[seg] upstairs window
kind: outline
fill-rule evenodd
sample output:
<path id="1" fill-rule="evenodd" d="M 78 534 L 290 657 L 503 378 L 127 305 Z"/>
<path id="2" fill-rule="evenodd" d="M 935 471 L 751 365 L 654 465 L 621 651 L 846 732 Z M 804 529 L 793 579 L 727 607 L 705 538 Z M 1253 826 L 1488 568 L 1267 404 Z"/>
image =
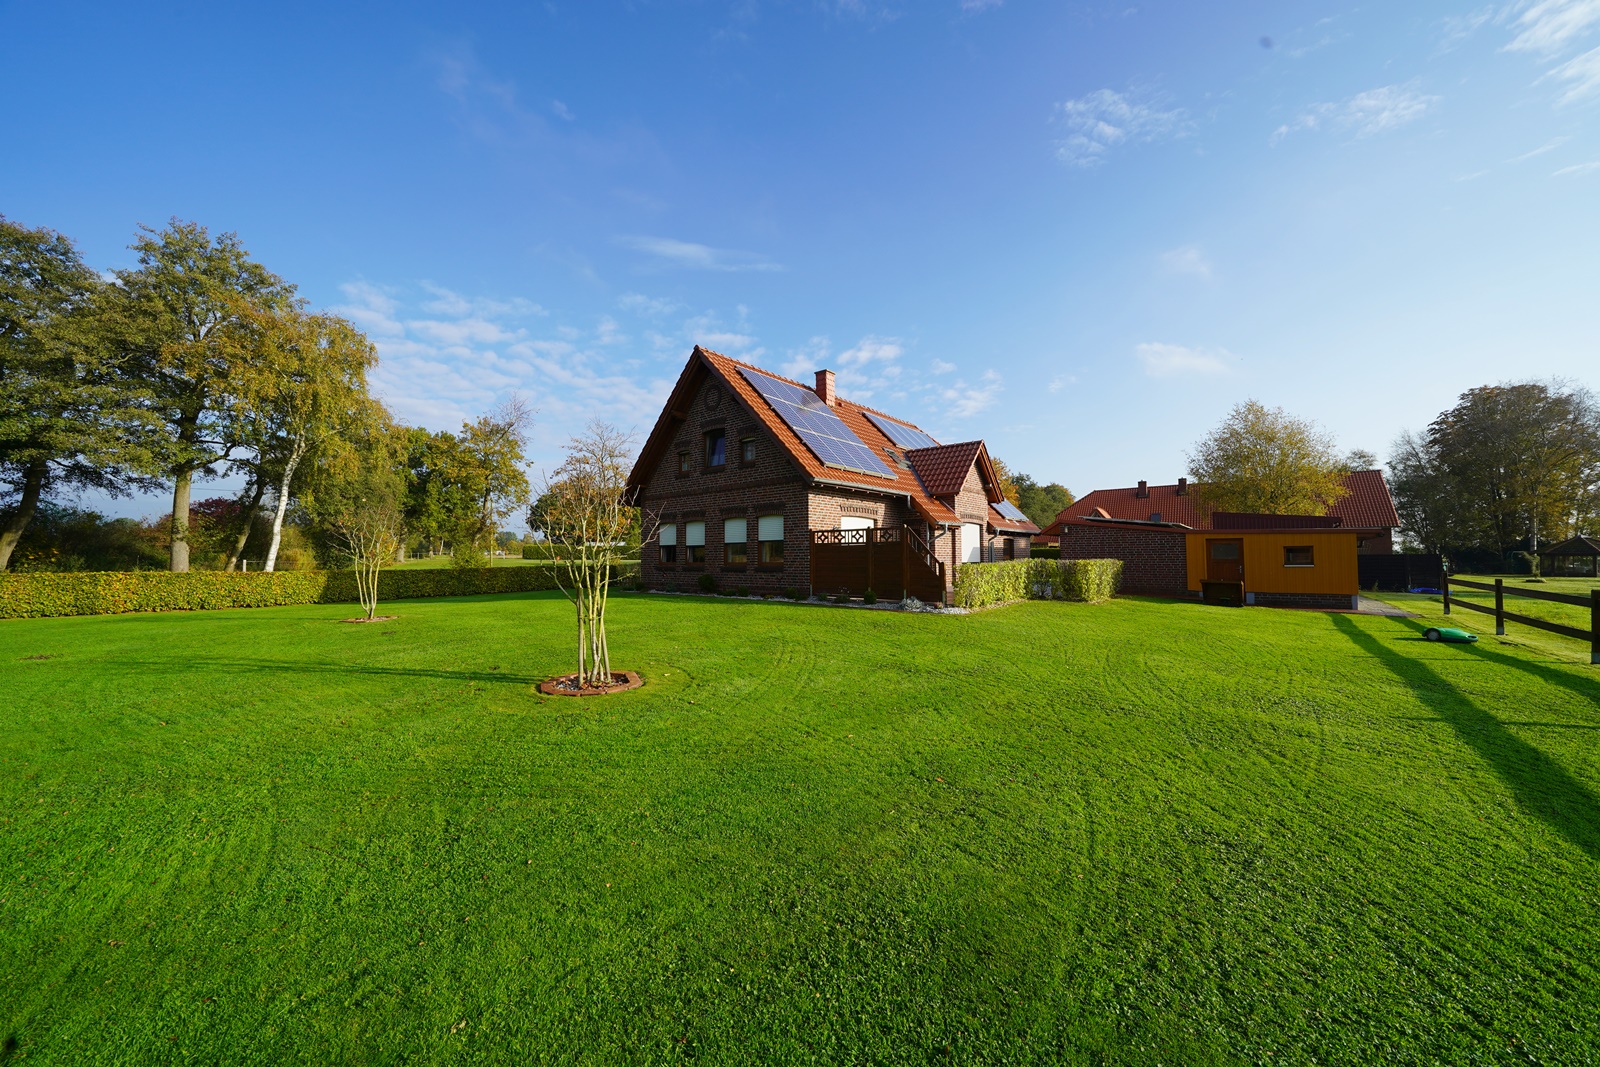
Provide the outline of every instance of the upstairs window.
<path id="1" fill-rule="evenodd" d="M 691 453 L 688 451 L 681 451 L 678 455 L 678 469 L 680 473 L 685 473 L 690 472 L 692 468 Z"/>
<path id="2" fill-rule="evenodd" d="M 784 562 L 784 519 L 782 515 L 769 515 L 758 518 L 759 564 L 771 566 L 781 566 Z"/>
<path id="3" fill-rule="evenodd" d="M 658 533 L 659 553 L 659 559 L 661 563 L 668 564 L 677 562 L 677 529 L 675 524 L 663 524 L 660 528 Z"/>
<path id="4" fill-rule="evenodd" d="M 723 467 L 726 462 L 726 432 L 720 429 L 707 432 L 705 437 L 706 462 L 708 467 L 715 468 Z"/>
<path id="5" fill-rule="evenodd" d="M 744 518 L 725 519 L 724 529 L 725 563 L 730 566 L 744 566 L 748 563 L 747 542 L 747 522 Z"/>
<path id="6" fill-rule="evenodd" d="M 705 523 L 701 521 L 685 522 L 685 535 L 684 542 L 686 551 L 685 562 L 689 564 L 705 564 Z"/>
<path id="7" fill-rule="evenodd" d="M 1284 567 L 1314 567 L 1314 555 L 1312 546 L 1293 546 L 1284 548 Z"/>
<path id="8" fill-rule="evenodd" d="M 743 438 L 740 443 L 741 451 L 741 461 L 747 463 L 755 461 L 756 457 L 756 442 L 754 438 Z"/>

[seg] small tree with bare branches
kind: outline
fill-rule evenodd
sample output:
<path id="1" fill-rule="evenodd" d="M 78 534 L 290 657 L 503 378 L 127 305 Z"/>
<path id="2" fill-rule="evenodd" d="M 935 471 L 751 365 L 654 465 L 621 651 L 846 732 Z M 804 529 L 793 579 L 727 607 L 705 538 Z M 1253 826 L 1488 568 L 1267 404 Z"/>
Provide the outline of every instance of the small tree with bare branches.
<path id="1" fill-rule="evenodd" d="M 399 471 L 399 433 L 390 426 L 380 407 L 362 435 L 325 457 L 321 474 L 304 495 L 308 508 L 325 530 L 333 552 L 353 570 L 359 600 L 369 621 L 376 617 L 379 578 L 383 567 L 396 559 L 403 529 L 403 481 Z"/>
<path id="2" fill-rule="evenodd" d="M 632 445 L 629 437 L 611 425 L 597 421 L 568 442 L 564 461 L 547 483 L 541 496 L 543 531 L 553 546 L 558 584 L 577 610 L 578 669 L 575 681 L 579 688 L 610 688 L 614 683 L 607 642 L 606 615 L 611 583 L 624 555 L 636 512 L 624 499 Z"/>

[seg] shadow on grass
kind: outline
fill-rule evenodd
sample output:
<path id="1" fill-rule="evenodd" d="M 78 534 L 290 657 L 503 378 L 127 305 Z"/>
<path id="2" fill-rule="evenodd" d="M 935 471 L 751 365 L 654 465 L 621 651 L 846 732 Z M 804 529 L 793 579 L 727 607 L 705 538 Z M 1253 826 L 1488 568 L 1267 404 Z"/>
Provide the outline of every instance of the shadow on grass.
<path id="1" fill-rule="evenodd" d="M 1538 818 L 1591 858 L 1600 861 L 1600 802 L 1591 791 L 1546 754 L 1512 734 L 1501 721 L 1485 711 L 1428 665 L 1404 655 L 1366 632 L 1346 616 L 1331 615 L 1332 624 L 1360 648 L 1392 672 L 1411 689 L 1417 698 L 1455 731 L 1459 739 L 1478 754 L 1511 791 L 1520 808 Z"/>
<path id="2" fill-rule="evenodd" d="M 455 671 L 425 668 L 399 667 L 385 667 L 356 663 L 324 663 L 262 659 L 243 659 L 213 660 L 196 658 L 188 663 L 187 667 L 207 671 L 242 673 L 273 673 L 412 678 L 467 683 L 485 682 L 531 686 L 546 680 L 547 676 L 535 677 L 500 671 Z"/>

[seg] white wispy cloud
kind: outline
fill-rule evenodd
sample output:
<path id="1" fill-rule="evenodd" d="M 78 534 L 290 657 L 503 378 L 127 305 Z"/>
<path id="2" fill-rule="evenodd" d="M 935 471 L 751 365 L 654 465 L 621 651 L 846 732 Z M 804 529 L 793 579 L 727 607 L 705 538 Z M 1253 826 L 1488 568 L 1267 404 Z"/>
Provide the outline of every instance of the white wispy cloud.
<path id="1" fill-rule="evenodd" d="M 625 294 L 618 299 L 617 304 L 621 310 L 634 314 L 652 318 L 658 318 L 672 313 L 681 309 L 682 305 L 669 298 L 650 297 L 643 294 L 630 292 Z"/>
<path id="2" fill-rule="evenodd" d="M 837 387 L 840 393 L 853 399 L 868 400 L 885 393 L 898 393 L 903 370 L 900 360 L 906 349 L 899 338 L 867 335 L 849 348 L 835 353 L 828 338 L 819 336 L 790 351 L 781 367 L 781 373 L 806 383 L 817 369 L 835 370 Z"/>
<path id="3" fill-rule="evenodd" d="M 995 405 L 1003 388 L 1003 378 L 993 369 L 986 371 L 977 385 L 970 385 L 963 380 L 956 380 L 952 386 L 942 391 L 939 396 L 945 404 L 947 413 L 959 418 L 966 418 L 980 413 Z"/>
<path id="4" fill-rule="evenodd" d="M 1517 5 L 1520 13 L 1514 22 L 1516 36 L 1505 46 L 1508 51 L 1532 52 L 1544 55 L 1555 55 L 1566 50 L 1600 24 L 1600 0 L 1535 0 Z"/>
<path id="5" fill-rule="evenodd" d="M 1162 253 L 1160 258 L 1165 269 L 1172 273 L 1185 274 L 1208 279 L 1212 276 L 1213 270 L 1212 265 L 1199 247 L 1194 245 L 1186 245 Z"/>
<path id="6" fill-rule="evenodd" d="M 960 10 L 973 13 L 980 12 L 1001 6 L 1005 0 L 960 0 Z"/>
<path id="7" fill-rule="evenodd" d="M 1600 160 L 1562 167 L 1555 171 L 1552 176 L 1558 177 L 1562 176 L 1579 175 L 1600 172 Z"/>
<path id="8" fill-rule="evenodd" d="M 557 117 L 569 122 L 575 121 L 575 116 L 567 105 L 559 99 L 551 101 L 551 110 Z"/>
<path id="9" fill-rule="evenodd" d="M 1572 138 L 1566 136 L 1559 136 L 1536 148 L 1507 160 L 1507 164 L 1517 164 L 1550 152 L 1564 144 Z"/>
<path id="10" fill-rule="evenodd" d="M 616 241 L 619 245 L 644 253 L 664 263 L 686 268 L 728 272 L 751 271 L 782 271 L 782 266 L 759 254 L 740 251 L 716 248 L 703 244 L 662 237 L 637 235 L 617 237 Z"/>
<path id="11" fill-rule="evenodd" d="M 1161 107 L 1160 103 L 1109 89 L 1100 89 L 1079 98 L 1056 104 L 1054 116 L 1056 123 L 1066 130 L 1066 136 L 1057 142 L 1056 157 L 1071 166 L 1090 167 L 1100 165 L 1113 148 L 1126 143 L 1146 143 L 1182 133 L 1186 125 L 1186 114 L 1182 109 Z"/>
<path id="12" fill-rule="evenodd" d="M 1443 54 L 1453 50 L 1472 36 L 1485 25 L 1497 18 L 1497 9 L 1492 5 L 1482 7 L 1463 15 L 1444 17 L 1439 24 L 1440 31 L 1435 53 Z"/>
<path id="13" fill-rule="evenodd" d="M 1052 378 L 1047 387 L 1049 392 L 1053 394 L 1058 393 L 1076 383 L 1079 379 L 1074 375 L 1059 375 Z"/>
<path id="14" fill-rule="evenodd" d="M 957 369 L 955 364 L 939 359 L 935 358 L 930 365 L 931 372 L 937 375 L 941 375 L 949 373 Z"/>
<path id="15" fill-rule="evenodd" d="M 1135 351 L 1146 375 L 1157 378 L 1183 376 L 1209 376 L 1229 373 L 1232 356 L 1226 350 L 1184 346 L 1157 342 L 1137 344 Z"/>
<path id="16" fill-rule="evenodd" d="M 1563 104 L 1569 104 L 1600 93 L 1600 46 L 1558 66 L 1549 72 L 1548 77 L 1568 83 L 1559 100 Z"/>
<path id="17" fill-rule="evenodd" d="M 1418 92 L 1415 81 L 1407 84 L 1386 86 L 1359 93 L 1343 101 L 1316 104 L 1292 121 L 1279 127 L 1272 135 L 1274 144 L 1295 131 L 1329 128 L 1352 131 L 1356 137 L 1362 138 L 1391 131 L 1419 119 L 1441 101 L 1441 97 Z"/>

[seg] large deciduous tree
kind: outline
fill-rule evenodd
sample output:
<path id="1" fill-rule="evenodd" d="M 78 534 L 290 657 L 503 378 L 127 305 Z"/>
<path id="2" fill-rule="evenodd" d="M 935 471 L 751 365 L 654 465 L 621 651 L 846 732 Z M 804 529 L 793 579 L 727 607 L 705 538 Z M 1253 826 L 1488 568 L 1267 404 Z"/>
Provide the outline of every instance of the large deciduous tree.
<path id="1" fill-rule="evenodd" d="M 1479 387 L 1461 395 L 1456 405 L 1436 418 L 1423 435 L 1402 435 L 1391 460 L 1396 500 L 1406 531 L 1425 545 L 1492 548 L 1501 559 L 1511 549 L 1524 543 L 1533 555 L 1550 536 L 1575 532 L 1600 495 L 1600 409 L 1589 391 L 1558 381 L 1513 383 Z"/>
<path id="2" fill-rule="evenodd" d="M 1253 399 L 1236 406 L 1218 427 L 1196 445 L 1188 457 L 1189 474 L 1197 483 L 1197 499 L 1207 514 L 1221 511 L 1292 515 L 1322 515 L 1346 494 L 1343 479 L 1349 468 L 1334 448 L 1331 438 L 1311 421 L 1291 416 L 1280 408 L 1270 409 Z"/>
<path id="3" fill-rule="evenodd" d="M 0 570 L 6 569 L 14 550 L 41 503 L 57 487 L 88 486 L 119 494 L 149 461 L 141 446 L 142 413 L 136 405 L 137 383 L 129 380 L 105 343 L 103 295 L 106 288 L 67 237 L 47 229 L 29 229 L 0 216 L 0 480 L 13 500 L 0 527 Z"/>
<path id="4" fill-rule="evenodd" d="M 190 550 L 188 535 L 191 485 L 195 476 L 228 461 L 245 443 L 247 421 L 241 418 L 249 378 L 260 373 L 269 354 L 255 325 L 259 314 L 284 311 L 295 305 L 294 287 L 253 260 L 233 233 L 212 237 L 204 226 L 175 219 L 160 232 L 144 227 L 132 247 L 138 254 L 137 269 L 117 271 L 122 345 L 138 376 L 150 389 L 149 409 L 161 428 L 159 452 L 163 473 L 173 486 L 170 567 L 174 572 L 188 571 Z"/>

